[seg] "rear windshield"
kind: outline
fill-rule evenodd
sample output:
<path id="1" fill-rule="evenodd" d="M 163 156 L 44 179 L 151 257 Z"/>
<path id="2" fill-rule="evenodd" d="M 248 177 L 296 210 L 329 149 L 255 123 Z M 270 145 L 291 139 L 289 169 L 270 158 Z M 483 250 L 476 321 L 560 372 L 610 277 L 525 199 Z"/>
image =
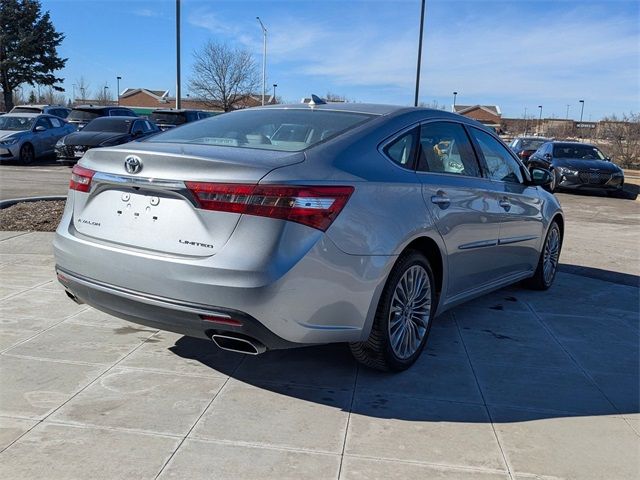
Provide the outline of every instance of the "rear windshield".
<path id="1" fill-rule="evenodd" d="M 580 159 L 591 160 L 604 160 L 605 156 L 595 147 L 587 145 L 554 145 L 553 150 L 553 156 L 556 158 Z"/>
<path id="2" fill-rule="evenodd" d="M 89 131 L 111 132 L 118 133 L 129 133 L 132 122 L 131 120 L 123 120 L 116 117 L 100 117 L 89 122 L 83 129 L 84 132 Z"/>
<path id="3" fill-rule="evenodd" d="M 520 148 L 524 150 L 536 150 L 542 145 L 548 141 L 546 139 L 542 140 L 538 139 L 522 139 Z"/>
<path id="4" fill-rule="evenodd" d="M 187 119 L 185 114 L 181 113 L 152 113 L 149 119 L 158 124 L 162 124 L 179 125 L 186 123 Z"/>
<path id="5" fill-rule="evenodd" d="M 12 109 L 12 113 L 41 113 L 42 109 L 41 108 L 33 107 L 16 107 Z"/>
<path id="6" fill-rule="evenodd" d="M 97 111 L 93 111 L 77 110 L 73 109 L 67 118 L 67 120 L 72 121 L 89 121 L 96 118 L 103 116 L 102 112 Z"/>
<path id="7" fill-rule="evenodd" d="M 283 151 L 300 151 L 324 140 L 334 137 L 371 119 L 373 115 L 358 113 L 305 109 L 249 109 L 220 115 L 188 124 L 178 129 L 165 132 L 146 140 L 153 143 L 189 143 Z"/>

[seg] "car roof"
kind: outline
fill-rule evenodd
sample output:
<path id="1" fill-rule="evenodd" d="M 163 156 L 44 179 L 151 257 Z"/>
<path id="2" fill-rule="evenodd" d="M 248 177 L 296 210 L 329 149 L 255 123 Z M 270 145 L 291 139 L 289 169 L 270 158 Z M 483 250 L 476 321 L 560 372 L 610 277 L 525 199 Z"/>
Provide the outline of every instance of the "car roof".
<path id="1" fill-rule="evenodd" d="M 106 116 L 102 117 L 98 117 L 92 120 L 92 122 L 96 120 L 102 120 L 100 121 L 109 120 L 111 121 L 116 120 L 127 121 L 144 120 L 143 118 L 135 116 Z"/>
<path id="2" fill-rule="evenodd" d="M 117 106 L 106 106 L 84 105 L 80 105 L 73 108 L 75 110 L 99 110 L 120 109 L 125 109 L 129 110 L 131 109 L 127 107 Z"/>
<path id="3" fill-rule="evenodd" d="M 309 110 L 337 111 L 355 113 L 362 113 L 374 115 L 384 115 L 401 111 L 407 109 L 416 109 L 419 107 L 409 107 L 394 105 L 359 103 L 331 103 L 315 104 L 300 103 L 296 104 L 287 104 L 267 105 L 259 107 L 253 107 L 260 109 L 286 109 Z"/>
<path id="4" fill-rule="evenodd" d="M 11 117 L 31 118 L 40 117 L 51 117 L 52 115 L 32 112 L 24 113 L 17 112 L 15 113 L 7 113 L 6 116 Z"/>
<path id="5" fill-rule="evenodd" d="M 152 115 L 154 113 L 178 113 L 197 112 L 204 112 L 203 110 L 191 109 L 176 109 L 168 108 L 166 109 L 156 109 L 152 111 Z"/>
<path id="6" fill-rule="evenodd" d="M 21 105 L 17 105 L 13 107 L 16 108 L 38 108 L 43 109 L 48 107 L 55 108 L 69 108 L 65 106 L 58 104 L 23 104 Z"/>
<path id="7" fill-rule="evenodd" d="M 552 141 L 553 145 L 566 146 L 576 146 L 580 145 L 584 146 L 595 147 L 595 145 L 588 143 L 584 142 L 572 141 Z"/>

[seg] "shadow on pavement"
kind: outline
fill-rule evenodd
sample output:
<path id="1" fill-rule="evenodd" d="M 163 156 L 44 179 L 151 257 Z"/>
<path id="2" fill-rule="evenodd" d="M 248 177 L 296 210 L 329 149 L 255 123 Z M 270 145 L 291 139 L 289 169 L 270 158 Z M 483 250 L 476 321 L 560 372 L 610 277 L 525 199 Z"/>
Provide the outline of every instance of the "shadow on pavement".
<path id="1" fill-rule="evenodd" d="M 591 267 L 560 263 L 559 266 L 559 271 L 576 275 L 579 275 L 604 281 L 635 287 L 640 287 L 640 276 L 636 275 L 612 271 Z"/>
<path id="2" fill-rule="evenodd" d="M 170 350 L 176 355 L 197 361 L 248 385 L 305 401 L 331 406 L 368 417 L 412 421 L 484 423 L 495 422 L 519 422 L 551 418 L 582 416 L 623 415 L 640 413 L 639 371 L 640 359 L 637 322 L 624 319 L 603 317 L 594 312 L 592 317 L 575 314 L 535 313 L 527 306 L 530 299 L 542 299 L 548 292 L 530 292 L 515 288 L 498 291 L 488 301 L 472 302 L 435 318 L 428 346 L 416 364 L 407 371 L 395 374 L 374 371 L 357 365 L 345 343 L 268 352 L 259 356 L 247 356 L 230 363 L 228 356 L 237 354 L 219 351 L 210 341 L 187 337 L 180 338 Z M 613 289 L 629 288 L 612 285 Z M 586 279 L 575 283 L 594 281 Z M 574 297 L 569 302 L 580 301 Z"/>

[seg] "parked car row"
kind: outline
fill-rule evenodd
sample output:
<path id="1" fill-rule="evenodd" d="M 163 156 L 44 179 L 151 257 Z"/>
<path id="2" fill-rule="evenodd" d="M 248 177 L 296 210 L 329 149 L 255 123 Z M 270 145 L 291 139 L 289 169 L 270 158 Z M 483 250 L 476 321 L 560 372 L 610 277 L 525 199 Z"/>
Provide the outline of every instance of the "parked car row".
<path id="1" fill-rule="evenodd" d="M 524 164 L 530 168 L 543 168 L 549 170 L 552 175 L 552 181 L 547 188 L 552 192 L 561 189 L 586 190 L 594 190 L 603 191 L 611 195 L 617 194 L 623 190 L 624 182 L 624 171 L 618 166 L 597 147 L 586 143 L 563 141 L 559 141 L 541 137 L 520 137 L 513 140 L 509 147 L 521 158 Z"/>
<path id="2" fill-rule="evenodd" d="M 57 105 L 23 105 L 14 107 L 9 113 L 0 116 L 0 161 L 17 161 L 28 165 L 38 158 L 55 153 L 58 161 L 65 163 L 75 163 L 91 148 L 118 145 L 147 137 L 161 131 L 208 117 L 211 113 L 195 110 L 187 110 L 159 109 L 153 112 L 150 119 L 140 117 L 132 110 L 127 107 L 82 105 L 71 109 Z"/>

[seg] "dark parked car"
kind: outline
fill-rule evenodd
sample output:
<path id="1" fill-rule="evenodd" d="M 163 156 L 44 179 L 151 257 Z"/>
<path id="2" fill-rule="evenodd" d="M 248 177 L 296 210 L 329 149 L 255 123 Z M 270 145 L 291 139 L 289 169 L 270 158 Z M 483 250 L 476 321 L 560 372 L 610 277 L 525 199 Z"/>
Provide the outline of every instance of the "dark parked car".
<path id="1" fill-rule="evenodd" d="M 66 119 L 71 111 L 71 109 L 60 105 L 20 105 L 13 108 L 10 113 L 25 113 L 46 114 L 56 116 L 60 118 Z"/>
<path id="2" fill-rule="evenodd" d="M 56 155 L 59 162 L 68 163 L 77 162 L 90 148 L 113 146 L 122 144 L 149 136 L 160 131 L 156 125 L 148 120 L 135 117 L 101 117 L 90 121 L 82 131 L 72 133 L 60 139 L 56 145 Z"/>
<path id="3" fill-rule="evenodd" d="M 157 109 L 151 113 L 150 119 L 156 123 L 162 131 L 187 123 L 210 117 L 211 113 L 198 110 L 176 109 Z"/>
<path id="4" fill-rule="evenodd" d="M 117 106 L 100 106 L 86 105 L 84 106 L 78 106 L 73 109 L 67 118 L 68 122 L 76 125 L 78 130 L 83 129 L 90 121 L 100 117 L 111 117 L 118 116 L 137 117 L 136 113 L 131 109 Z"/>
<path id="5" fill-rule="evenodd" d="M 516 153 L 521 160 L 525 161 L 541 146 L 545 143 L 551 141 L 551 139 L 543 137 L 518 137 L 513 140 L 509 145 L 512 150 Z"/>
<path id="6" fill-rule="evenodd" d="M 624 174 L 621 168 L 616 165 L 596 147 L 590 144 L 573 142 L 554 142 L 546 142 L 528 159 L 527 164 L 528 168 L 537 167 L 547 168 L 551 171 L 553 180 L 549 187 L 552 192 L 557 188 L 596 190 L 603 190 L 609 193 L 616 193 L 622 190 L 624 182 Z"/>

